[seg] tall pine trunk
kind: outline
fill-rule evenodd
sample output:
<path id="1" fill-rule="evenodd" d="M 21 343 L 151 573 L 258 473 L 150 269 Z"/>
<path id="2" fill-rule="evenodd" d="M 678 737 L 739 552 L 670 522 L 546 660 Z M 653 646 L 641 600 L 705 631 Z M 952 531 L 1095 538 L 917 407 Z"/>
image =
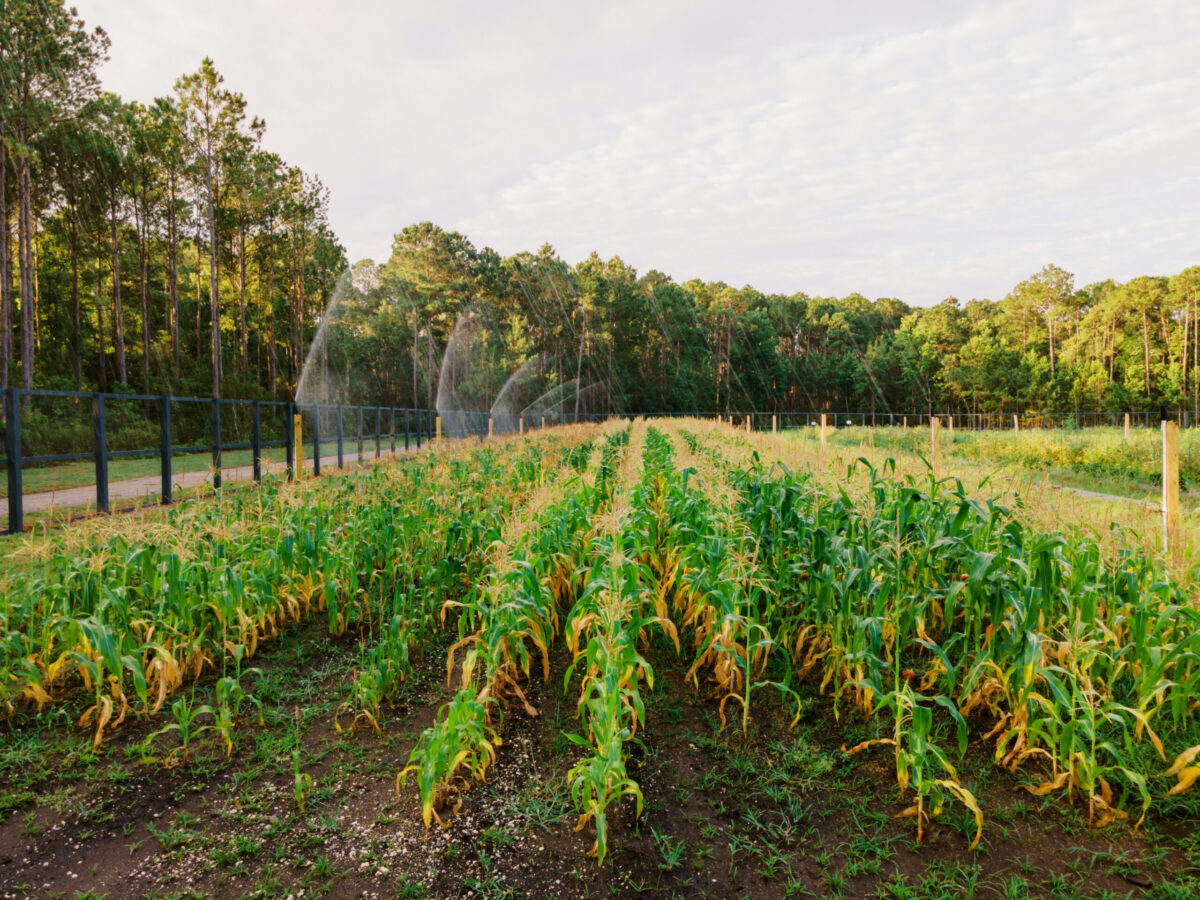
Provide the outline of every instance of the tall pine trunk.
<path id="1" fill-rule="evenodd" d="M 0 388 L 6 389 L 8 385 L 9 370 L 12 360 L 12 296 L 11 292 L 10 235 L 8 219 L 7 192 L 7 160 L 8 156 L 4 143 L 0 140 Z M 0 139 L 6 131 L 3 116 L 0 114 Z"/>
<path id="2" fill-rule="evenodd" d="M 218 258 L 219 248 L 217 240 L 212 152 L 210 147 L 206 171 L 210 250 L 210 304 L 213 377 L 212 396 L 217 399 L 221 396 L 222 362 L 220 327 L 219 272 Z"/>
<path id="3" fill-rule="evenodd" d="M 70 211 L 70 231 L 69 236 L 72 273 L 72 317 L 73 325 L 72 350 L 76 391 L 82 391 L 82 330 L 79 273 L 79 257 L 77 221 L 76 211 L 73 207 Z"/>
<path id="4" fill-rule="evenodd" d="M 248 370 L 248 347 L 246 301 L 245 231 L 245 225 L 243 220 L 239 225 L 239 244 L 238 248 L 239 268 L 239 307 L 240 329 L 240 352 L 243 374 Z"/>
<path id="5" fill-rule="evenodd" d="M 168 285 L 171 335 L 174 373 L 177 379 L 180 374 L 179 306 L 178 289 L 175 182 L 173 174 L 169 183 L 169 194 L 167 246 Z"/>
<path id="6" fill-rule="evenodd" d="M 141 314 L 142 318 L 141 326 L 143 393 L 150 394 L 150 312 L 148 288 L 148 207 L 143 187 L 143 194 L 140 212 L 137 216 L 139 266 Z"/>
<path id="7" fill-rule="evenodd" d="M 276 395 L 278 371 L 275 312 L 273 292 L 274 288 L 274 253 L 273 220 L 268 219 L 268 244 L 267 251 L 268 267 L 267 290 L 266 300 L 268 313 L 269 345 L 268 363 L 269 371 L 269 388 L 272 398 Z"/>
<path id="8" fill-rule="evenodd" d="M 18 184 L 18 255 L 22 366 L 22 387 L 27 390 L 32 389 L 35 360 L 35 346 L 32 265 L 32 229 L 31 198 L 32 190 L 28 159 L 20 156 L 17 161 Z"/>
<path id="9" fill-rule="evenodd" d="M 118 223 L 118 213 L 115 189 L 110 189 L 110 222 L 112 257 L 114 320 L 114 347 L 116 356 L 117 378 L 118 383 L 127 384 L 127 376 L 120 278 Z"/>
<path id="10" fill-rule="evenodd" d="M 103 243 L 103 230 L 98 233 L 96 247 L 96 287 L 95 292 L 97 315 L 98 360 L 98 383 L 101 392 L 107 392 L 108 388 L 105 342 L 104 304 L 102 281 L 103 267 L 102 263 Z"/>
<path id="11" fill-rule="evenodd" d="M 201 327 L 203 306 L 202 301 L 201 271 L 202 273 L 201 235 L 199 223 L 197 223 L 197 228 L 195 239 L 196 260 L 194 269 L 195 275 L 196 301 L 195 346 L 195 358 L 197 366 L 202 362 L 203 346 Z"/>

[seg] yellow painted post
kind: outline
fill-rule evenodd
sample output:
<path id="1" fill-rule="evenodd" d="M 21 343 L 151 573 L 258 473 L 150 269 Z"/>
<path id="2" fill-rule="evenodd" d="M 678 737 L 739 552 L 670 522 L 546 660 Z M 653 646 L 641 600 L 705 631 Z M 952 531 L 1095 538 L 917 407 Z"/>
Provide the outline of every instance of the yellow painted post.
<path id="1" fill-rule="evenodd" d="M 1179 526 L 1180 508 L 1178 425 L 1174 422 L 1163 421 L 1162 425 L 1163 449 L 1163 476 L 1162 480 L 1163 492 L 1162 506 L 1164 529 L 1164 548 L 1174 563 L 1178 564 L 1182 558 Z"/>
<path id="2" fill-rule="evenodd" d="M 1124 413 L 1124 438 L 1127 442 L 1130 437 L 1130 413 Z"/>
<path id="3" fill-rule="evenodd" d="M 302 431 L 302 416 L 296 413 L 293 418 L 295 479 L 303 477 L 304 469 Z"/>
<path id="4" fill-rule="evenodd" d="M 777 434 L 777 415 L 773 414 L 772 417 L 772 434 Z"/>
<path id="5" fill-rule="evenodd" d="M 822 451 L 826 449 L 827 439 L 827 414 L 823 413 L 820 416 L 820 443 Z"/>
<path id="6" fill-rule="evenodd" d="M 437 415 L 435 421 L 436 439 L 437 445 L 440 449 L 442 438 L 442 421 L 440 415 Z"/>
<path id="7" fill-rule="evenodd" d="M 931 463 L 935 477 L 938 473 L 939 432 L 940 423 L 938 418 L 935 416 L 931 418 Z"/>
<path id="8" fill-rule="evenodd" d="M 493 419 L 489 414 L 488 425 L 488 438 L 493 438 Z"/>

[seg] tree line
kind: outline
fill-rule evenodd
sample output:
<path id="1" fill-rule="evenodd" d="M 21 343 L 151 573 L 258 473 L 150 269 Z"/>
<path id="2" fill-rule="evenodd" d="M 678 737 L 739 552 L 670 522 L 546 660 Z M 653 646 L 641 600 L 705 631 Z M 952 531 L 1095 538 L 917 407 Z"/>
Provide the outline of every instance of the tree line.
<path id="1" fill-rule="evenodd" d="M 328 222 L 328 193 L 320 181 L 263 147 L 265 127 L 208 59 L 148 105 L 103 92 L 96 72 L 110 51 L 107 35 L 57 0 L 0 0 L 0 386 L 264 398 L 293 396 L 313 337 L 326 324 L 321 370 L 334 372 L 348 403 L 432 406 L 446 369 L 459 405 L 483 410 L 520 368 L 529 382 L 523 397 L 545 393 L 577 408 L 634 411 L 738 410 L 1010 413 L 1053 410 L 1116 411 L 1139 407 L 1200 410 L 1200 265 L 1175 274 L 1076 286 L 1071 273 L 1049 264 L 997 300 L 947 300 L 928 308 L 914 308 L 898 299 L 772 294 L 701 280 L 678 282 L 656 269 L 641 275 L 619 258 L 567 263 L 549 246 L 507 257 L 426 221 L 397 233 L 388 260 L 351 267 Z M 442 361 L 457 326 L 472 325 L 448 369 Z"/>
<path id="2" fill-rule="evenodd" d="M 455 364 L 456 395 L 470 408 L 484 408 L 524 360 L 534 359 L 543 390 L 567 383 L 604 386 L 604 406 L 627 411 L 743 410 L 997 413 L 1074 410 L 1100 412 L 1144 408 L 1200 411 L 1200 265 L 1168 277 L 1142 276 L 1121 284 L 1109 280 L 1076 288 L 1072 273 L 1048 264 L 997 301 L 948 299 L 928 308 L 911 307 L 898 299 L 771 294 L 698 279 L 679 283 L 656 269 L 640 275 L 618 257 L 605 261 L 596 254 L 571 266 L 549 246 L 503 258 L 490 248 L 478 249 L 462 234 L 425 222 L 400 231 L 385 263 L 356 263 L 326 349 L 334 370 L 350 373 L 360 402 L 429 405 L 436 396 L 443 354 L 456 326 L 468 316 L 488 324 L 472 330 L 472 351 Z"/>
<path id="3" fill-rule="evenodd" d="M 0 386 L 248 397 L 286 396 L 297 380 L 305 352 L 338 276 L 346 267 L 345 253 L 328 225 L 328 192 L 320 181 L 262 146 L 266 123 L 249 113 L 245 96 L 229 88 L 210 58 L 176 81 L 171 91 L 147 104 L 125 100 L 101 88 L 96 70 L 108 56 L 109 40 L 102 28 L 88 28 L 74 9 L 56 0 L 0 0 Z"/>

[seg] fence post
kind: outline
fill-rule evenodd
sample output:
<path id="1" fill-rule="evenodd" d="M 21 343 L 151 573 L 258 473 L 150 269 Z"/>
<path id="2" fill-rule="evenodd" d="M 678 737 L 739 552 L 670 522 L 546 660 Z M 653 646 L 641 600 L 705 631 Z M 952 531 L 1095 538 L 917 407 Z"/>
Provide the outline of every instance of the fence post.
<path id="1" fill-rule="evenodd" d="M 294 405 L 292 401 L 288 401 L 285 406 L 285 420 L 284 424 L 286 467 L 286 477 L 289 482 L 297 479 L 296 453 L 297 447 L 300 443 L 299 439 L 301 432 L 300 417 L 294 413 Z"/>
<path id="2" fill-rule="evenodd" d="M 336 406 L 336 427 L 337 449 L 337 465 L 339 470 L 344 469 L 344 436 L 343 409 L 341 403 Z"/>
<path id="3" fill-rule="evenodd" d="M 524 415 L 522 414 L 519 418 L 519 436 L 523 436 L 524 430 Z"/>
<path id="4" fill-rule="evenodd" d="M 435 416 L 436 438 L 436 445 L 440 450 L 442 442 L 442 420 L 440 415 Z"/>
<path id="5" fill-rule="evenodd" d="M 170 400 L 168 396 L 162 396 L 159 401 L 160 405 L 160 471 L 161 475 L 160 498 L 160 504 L 167 505 L 173 503 L 172 484 L 171 430 L 170 411 Z"/>
<path id="6" fill-rule="evenodd" d="M 314 409 L 313 446 L 313 467 L 314 477 L 320 476 L 321 472 L 320 428 L 320 404 L 315 404 Z"/>
<path id="7" fill-rule="evenodd" d="M 361 466 L 363 451 L 363 408 L 359 405 L 356 409 L 356 424 L 357 456 L 358 462 Z"/>
<path id="8" fill-rule="evenodd" d="M 939 419 L 935 416 L 930 416 L 931 438 L 931 465 L 936 479 L 938 472 L 939 432 L 940 423 Z"/>
<path id="9" fill-rule="evenodd" d="M 1179 530 L 1180 506 L 1178 427 L 1177 423 L 1164 420 L 1161 424 L 1163 438 L 1162 481 L 1163 490 L 1162 503 L 1164 530 L 1164 548 L 1173 563 L 1178 565 L 1183 557 Z"/>
<path id="10" fill-rule="evenodd" d="M 98 512 L 109 513 L 108 468 L 108 456 L 106 436 L 106 414 L 103 394 L 97 392 L 94 396 L 93 405 L 93 425 L 96 478 L 96 503 Z"/>
<path id="11" fill-rule="evenodd" d="M 493 437 L 493 418 L 489 413 L 488 417 L 487 428 L 487 435 L 489 439 Z"/>
<path id="12" fill-rule="evenodd" d="M 1125 441 L 1128 441 L 1130 437 L 1131 417 L 1130 413 L 1126 412 L 1124 415 L 1124 437 Z"/>
<path id="13" fill-rule="evenodd" d="M 772 418 L 772 432 L 773 434 L 777 433 L 777 415 L 773 413 Z"/>
<path id="14" fill-rule="evenodd" d="M 20 430 L 20 405 L 16 389 L 10 387 L 5 390 L 6 453 L 7 480 L 9 509 L 7 534 L 19 534 L 23 529 L 22 452 Z"/>
<path id="15" fill-rule="evenodd" d="M 820 444 L 822 452 L 826 449 L 827 435 L 827 413 L 820 413 Z"/>
<path id="16" fill-rule="evenodd" d="M 255 399 L 252 406 L 252 470 L 253 478 L 256 483 L 261 482 L 262 445 L 261 440 L 261 402 Z"/>
<path id="17" fill-rule="evenodd" d="M 745 426 L 745 430 L 747 434 L 751 433 L 752 429 L 752 413 L 748 413 L 746 419 Z"/>
<path id="18" fill-rule="evenodd" d="M 1012 419 L 1014 435 L 1019 437 L 1019 418 L 1017 414 L 1013 414 Z"/>
<path id="19" fill-rule="evenodd" d="M 220 489 L 222 483 L 221 474 L 222 455 L 221 436 L 220 398 L 213 398 L 212 426 L 213 438 L 213 483 L 214 489 Z"/>

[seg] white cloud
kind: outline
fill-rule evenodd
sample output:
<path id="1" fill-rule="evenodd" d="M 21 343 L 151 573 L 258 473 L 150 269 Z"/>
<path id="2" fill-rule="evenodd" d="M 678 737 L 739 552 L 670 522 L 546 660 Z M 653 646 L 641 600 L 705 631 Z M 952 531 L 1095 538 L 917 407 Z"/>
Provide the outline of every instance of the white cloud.
<path id="1" fill-rule="evenodd" d="M 507 254 L 551 241 L 567 259 L 617 254 L 636 266 L 783 291 L 885 294 L 927 304 L 948 295 L 997 297 L 1049 260 L 1076 271 L 1078 282 L 1175 270 L 1195 263 L 1200 222 L 1200 118 L 1193 113 L 1200 82 L 1192 51 L 1200 35 L 1200 6 L 1189 2 L 774 4 L 683 3 L 531 4 L 252 3 L 216 0 L 203 8 L 170 0 L 82 0 L 80 13 L 109 29 L 114 41 L 105 84 L 123 94 L 148 99 L 208 54 L 268 124 L 268 146 L 322 177 L 333 192 L 333 224 L 353 256 L 386 256 L 393 231 L 427 217 Z"/>

